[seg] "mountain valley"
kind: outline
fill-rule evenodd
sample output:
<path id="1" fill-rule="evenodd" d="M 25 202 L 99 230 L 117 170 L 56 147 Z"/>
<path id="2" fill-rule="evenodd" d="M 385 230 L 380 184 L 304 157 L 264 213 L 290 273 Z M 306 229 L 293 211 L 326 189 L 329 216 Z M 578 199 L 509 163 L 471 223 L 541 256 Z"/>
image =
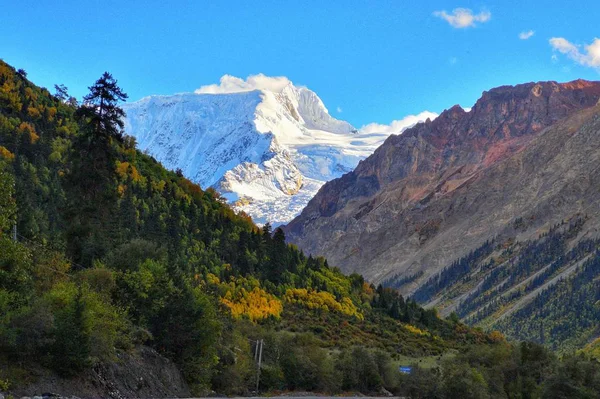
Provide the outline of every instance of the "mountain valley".
<path id="1" fill-rule="evenodd" d="M 300 215 L 285 228 L 289 240 L 309 253 L 321 253 L 347 273 L 358 272 L 370 279 L 397 288 L 426 306 L 437 306 L 445 316 L 454 311 L 469 322 L 503 331 L 513 338 L 542 341 L 551 336 L 555 347 L 570 346 L 569 338 L 577 337 L 583 344 L 600 333 L 595 324 L 586 324 L 600 316 L 594 303 L 600 299 L 600 292 L 593 286 L 574 286 L 586 293 L 589 309 L 583 326 L 568 324 L 568 308 L 551 315 L 536 298 L 538 294 L 555 299 L 557 305 L 575 292 L 561 292 L 563 285 L 570 285 L 590 267 L 591 279 L 597 278 L 597 267 L 587 265 L 597 259 L 598 229 L 600 225 L 600 184 L 598 170 L 600 159 L 600 82 L 575 81 L 570 83 L 541 82 L 493 89 L 483 95 L 469 113 L 457 106 L 443 112 L 435 121 L 421 123 L 398 136 L 392 136 L 354 171 L 326 184 Z M 546 323 L 546 332 L 540 331 L 537 323 Z M 514 327 L 517 320 L 530 328 Z M 558 338 L 558 330 L 566 330 L 565 336 Z"/>
<path id="2" fill-rule="evenodd" d="M 537 1 L 508 4 L 504 2 L 255 2 L 165 1 L 147 2 L 2 2 L 0 66 L 0 399 L 250 398 L 295 399 L 600 399 L 600 44 L 598 7 L 583 2 Z"/>

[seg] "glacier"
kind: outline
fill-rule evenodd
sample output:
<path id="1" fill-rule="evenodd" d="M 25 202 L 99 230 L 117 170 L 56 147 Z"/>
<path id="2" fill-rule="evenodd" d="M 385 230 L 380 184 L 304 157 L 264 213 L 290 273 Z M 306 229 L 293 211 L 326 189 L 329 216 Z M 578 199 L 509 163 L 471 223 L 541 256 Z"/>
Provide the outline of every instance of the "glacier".
<path id="1" fill-rule="evenodd" d="M 285 78 L 272 78 L 260 75 L 262 81 L 269 83 L 269 79 L 277 79 L 275 87 L 251 86 L 241 79 L 226 75 L 221 79 L 236 79 L 234 89 L 222 90 L 216 85 L 206 86 L 194 92 L 171 95 L 153 95 L 122 106 L 126 113 L 124 132 L 135 138 L 140 149 L 151 155 L 168 168 L 181 170 L 184 176 L 204 187 L 214 187 L 236 210 L 248 213 L 258 225 L 268 222 L 275 226 L 289 222 L 298 214 L 324 183 L 354 169 L 359 161 L 367 157 L 392 133 L 398 133 L 419 121 L 437 117 L 434 113 L 426 112 L 410 117 L 404 125 L 392 124 L 393 130 L 382 125 L 372 124 L 358 130 L 347 122 L 332 117 L 316 93 L 304 87 L 298 87 Z"/>

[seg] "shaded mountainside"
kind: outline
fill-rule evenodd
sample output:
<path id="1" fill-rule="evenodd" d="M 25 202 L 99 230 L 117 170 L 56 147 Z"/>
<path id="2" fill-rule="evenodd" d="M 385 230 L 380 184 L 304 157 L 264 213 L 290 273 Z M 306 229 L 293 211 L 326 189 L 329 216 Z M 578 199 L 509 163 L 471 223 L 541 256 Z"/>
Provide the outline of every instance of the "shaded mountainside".
<path id="1" fill-rule="evenodd" d="M 469 113 L 456 106 L 442 113 L 436 120 L 419 124 L 401 135 L 391 137 L 352 172 L 325 185 L 300 215 L 285 228 L 289 240 L 307 252 L 324 254 L 345 272 L 359 272 L 372 280 L 396 287 L 424 304 L 435 305 L 447 313 L 454 310 L 469 321 L 497 327 L 514 337 L 541 340 L 553 334 L 552 329 L 567 329 L 560 317 L 535 312 L 536 294 L 559 295 L 562 284 L 579 287 L 569 282 L 557 283 L 559 274 L 585 274 L 580 262 L 594 259 L 600 221 L 600 105 L 600 82 L 578 81 L 562 84 L 547 82 L 502 87 L 485 92 Z M 549 320 L 544 332 L 510 327 L 512 321 L 527 319 L 530 326 L 541 320 Z M 562 236 L 560 246 L 544 246 L 550 233 L 570 229 L 573 223 L 577 230 Z M 572 330 L 566 335 L 581 340 L 598 333 L 592 326 L 580 327 L 586 332 Z M 584 296 L 591 306 L 600 299 L 593 289 Z M 557 301 L 577 295 L 571 291 L 560 295 Z M 593 309 L 580 319 L 594 320 Z M 581 246 L 577 255 L 570 256 L 568 251 Z M 529 252 L 533 259 L 521 261 Z M 536 259 L 542 253 L 546 258 Z"/>

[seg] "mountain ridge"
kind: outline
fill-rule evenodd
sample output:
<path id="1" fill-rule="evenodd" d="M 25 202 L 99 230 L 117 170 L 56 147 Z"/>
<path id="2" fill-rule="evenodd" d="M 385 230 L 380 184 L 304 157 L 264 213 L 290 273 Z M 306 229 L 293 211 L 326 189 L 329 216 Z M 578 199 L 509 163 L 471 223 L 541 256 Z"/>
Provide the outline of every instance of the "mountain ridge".
<path id="1" fill-rule="evenodd" d="M 266 88 L 234 88 L 241 91 L 219 91 L 212 87 L 200 89 L 194 93 L 182 93 L 171 96 L 151 96 L 123 106 L 126 112 L 125 132 L 136 138 L 141 149 L 148 152 L 171 169 L 181 169 L 185 176 L 205 187 L 213 186 L 237 209 L 245 211 L 260 223 L 270 222 L 276 225 L 288 221 L 298 213 L 323 183 L 353 169 L 359 161 L 369 155 L 390 133 L 386 132 L 360 131 L 348 123 L 332 117 L 317 94 L 307 88 L 278 82 L 279 86 L 270 90 Z M 425 112 L 415 118 L 434 117 L 437 115 Z"/>
<path id="2" fill-rule="evenodd" d="M 578 108 L 578 98 L 554 105 L 549 99 L 556 88 L 560 88 L 556 82 L 543 82 L 546 96 L 538 106 L 554 107 L 552 112 L 547 112 L 543 109 L 528 113 L 516 108 L 520 103 L 513 102 L 512 114 L 507 113 L 505 107 L 513 98 L 501 98 L 507 91 L 513 95 L 539 99 L 536 94 L 540 83 L 533 83 L 514 86 L 504 86 L 483 93 L 482 97 L 467 114 L 458 104 L 445 111 L 433 121 L 420 123 L 398 136 L 391 136 L 369 157 L 359 163 L 355 170 L 326 184 L 302 212 L 309 217 L 330 217 L 351 201 L 369 197 L 379 190 L 393 190 L 399 184 L 404 184 L 400 198 L 402 203 L 401 207 L 425 200 L 438 189 L 454 190 L 457 184 L 465 184 L 475 171 L 486 167 L 512 153 L 521 151 L 534 134 L 565 116 L 567 112 Z M 286 226 L 292 241 L 303 234 L 302 215 Z M 584 88 L 592 89 L 592 96 L 580 107 L 595 105 L 600 97 L 600 83 L 593 84 L 589 82 Z M 484 121 L 479 121 L 490 134 L 482 136 L 472 125 L 472 121 L 478 117 Z M 363 204 L 359 216 L 364 216 L 367 210 L 379 204 Z M 491 113 L 489 100 L 495 101 L 500 115 Z M 575 81 L 561 87 L 569 89 L 582 81 Z M 507 118 L 515 118 L 516 114 L 521 120 L 510 120 L 510 126 L 505 123 Z M 314 249 L 310 243 L 304 247 L 311 253 Z M 510 87 L 518 87 L 519 93 L 510 92 Z"/>

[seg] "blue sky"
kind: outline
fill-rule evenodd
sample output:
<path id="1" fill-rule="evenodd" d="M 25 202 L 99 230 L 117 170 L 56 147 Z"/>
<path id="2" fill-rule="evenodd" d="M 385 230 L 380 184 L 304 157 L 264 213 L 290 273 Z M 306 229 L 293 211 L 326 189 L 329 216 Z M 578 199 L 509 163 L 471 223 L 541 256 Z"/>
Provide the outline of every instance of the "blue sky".
<path id="1" fill-rule="evenodd" d="M 77 98 L 106 70 L 112 72 L 133 101 L 147 95 L 192 91 L 203 85 L 216 84 L 224 73 L 243 78 L 260 73 L 288 78 L 317 92 L 332 114 L 359 127 L 370 122 L 384 123 L 426 110 L 439 112 L 457 103 L 470 107 L 484 90 L 500 85 L 542 80 L 568 81 L 578 78 L 600 80 L 600 31 L 600 8 L 588 2 L 554 1 L 436 1 L 421 2 L 399 0 L 289 1 L 88 1 L 0 0 L 2 16 L 0 27 L 0 58 L 27 71 L 31 80 L 50 89 L 56 83 L 64 83 Z M 525 40 L 519 38 L 519 33 L 531 31 L 535 33 Z M 470 9 L 472 13 L 455 11 L 459 8 Z"/>

